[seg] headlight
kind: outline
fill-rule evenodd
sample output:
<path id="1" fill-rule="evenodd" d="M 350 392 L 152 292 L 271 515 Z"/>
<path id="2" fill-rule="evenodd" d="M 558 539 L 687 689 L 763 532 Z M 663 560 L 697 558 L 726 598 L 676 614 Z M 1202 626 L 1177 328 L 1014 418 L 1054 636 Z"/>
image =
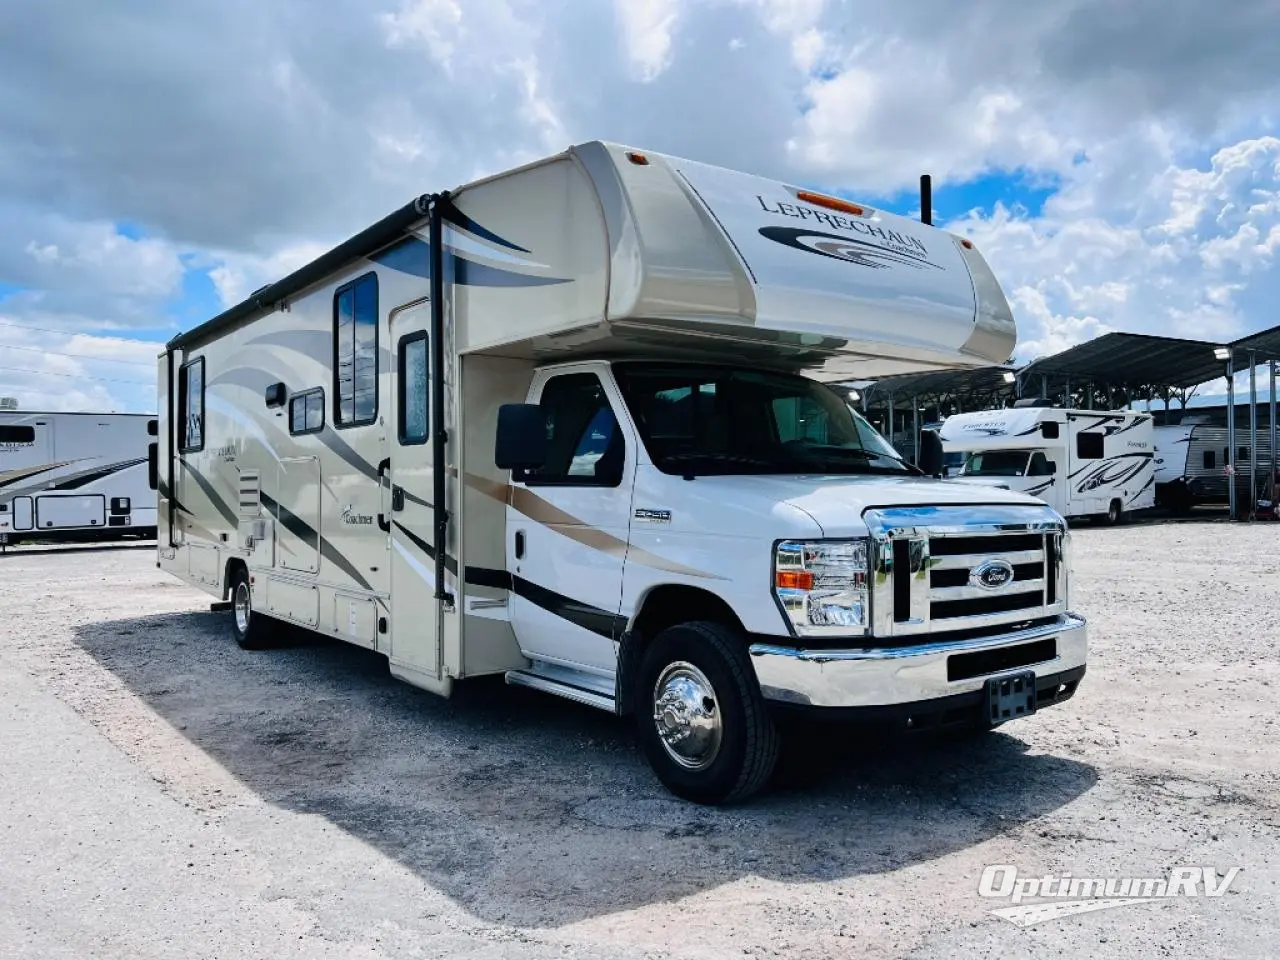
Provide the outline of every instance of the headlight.
<path id="1" fill-rule="evenodd" d="M 868 625 L 868 553 L 866 540 L 787 542 L 778 543 L 775 551 L 774 572 L 775 595 L 798 636 L 848 635 L 865 633 Z"/>

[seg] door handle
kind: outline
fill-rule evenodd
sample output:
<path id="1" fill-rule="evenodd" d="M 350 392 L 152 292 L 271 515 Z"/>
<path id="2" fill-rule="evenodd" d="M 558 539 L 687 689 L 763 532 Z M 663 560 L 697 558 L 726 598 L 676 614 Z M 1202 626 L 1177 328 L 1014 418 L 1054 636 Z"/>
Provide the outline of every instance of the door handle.
<path id="1" fill-rule="evenodd" d="M 390 467 L 390 459 L 388 458 L 381 461 L 378 468 L 378 492 L 379 512 L 377 516 L 377 523 L 379 528 L 384 532 L 389 532 L 391 528 L 390 522 L 382 511 L 383 497 L 385 488 L 386 474 Z"/>
<path id="2" fill-rule="evenodd" d="M 516 559 L 523 558 L 525 550 L 525 535 L 523 530 L 516 531 L 514 540 L 515 544 L 514 549 Z"/>

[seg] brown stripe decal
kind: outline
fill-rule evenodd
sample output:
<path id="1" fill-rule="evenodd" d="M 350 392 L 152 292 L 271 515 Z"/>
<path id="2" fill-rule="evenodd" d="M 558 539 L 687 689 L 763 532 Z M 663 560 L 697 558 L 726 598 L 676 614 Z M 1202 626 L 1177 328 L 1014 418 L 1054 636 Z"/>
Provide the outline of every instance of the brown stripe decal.
<path id="1" fill-rule="evenodd" d="M 533 521 L 547 526 L 564 536 L 614 557 L 666 572 L 704 579 L 724 580 L 717 575 L 685 566 L 639 548 L 598 528 L 589 525 L 525 488 L 491 480 L 469 473 L 465 476 L 467 485 L 487 496 L 509 505 Z"/>

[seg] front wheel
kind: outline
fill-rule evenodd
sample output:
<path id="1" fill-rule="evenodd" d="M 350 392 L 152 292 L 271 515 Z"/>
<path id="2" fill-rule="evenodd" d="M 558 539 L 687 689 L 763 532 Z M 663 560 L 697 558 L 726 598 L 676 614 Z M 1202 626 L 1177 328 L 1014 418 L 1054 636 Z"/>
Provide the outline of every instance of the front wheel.
<path id="1" fill-rule="evenodd" d="M 270 646 L 269 631 L 270 625 L 262 615 L 253 613 L 252 597 L 247 570 L 240 569 L 234 574 L 231 590 L 233 634 L 237 643 L 244 650 L 261 650 Z"/>
<path id="2" fill-rule="evenodd" d="M 638 738 L 649 762 L 659 779 L 674 795 L 697 803 L 717 804 L 742 800 L 764 787 L 777 761 L 779 738 L 751 670 L 742 639 L 725 626 L 707 621 L 676 625 L 661 632 L 646 649 L 636 674 L 634 698 Z"/>

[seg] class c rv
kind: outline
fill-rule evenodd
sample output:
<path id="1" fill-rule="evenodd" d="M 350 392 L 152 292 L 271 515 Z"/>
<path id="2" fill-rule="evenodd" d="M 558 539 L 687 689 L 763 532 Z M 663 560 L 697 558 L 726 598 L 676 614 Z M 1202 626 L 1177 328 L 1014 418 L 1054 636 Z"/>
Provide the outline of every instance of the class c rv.
<path id="1" fill-rule="evenodd" d="M 708 804 L 741 800 L 766 784 L 777 758 L 780 711 L 886 720 L 905 730 L 956 722 L 988 728 L 1070 698 L 1086 669 L 1086 622 L 1072 611 L 1067 530 L 1059 513 L 1027 494 L 941 482 L 903 461 L 831 384 L 895 373 L 1004 363 L 1016 342 L 1013 319 L 997 280 L 970 241 L 910 219 L 759 177 L 600 141 L 445 192 L 424 195 L 241 304 L 170 341 L 160 359 L 159 565 L 231 605 L 234 637 L 245 648 L 270 645 L 281 620 L 382 653 L 393 676 L 446 697 L 460 681 L 488 675 L 630 718 L 655 775 L 676 796 Z"/>
<path id="2" fill-rule="evenodd" d="M 149 538 L 156 535 L 156 496 L 148 478 L 148 445 L 158 425 L 154 416 L 110 413 L 63 413 L 0 410 L 0 543 L 7 546 L 34 540 L 45 542 L 106 540 L 126 537 Z"/>
<path id="3" fill-rule="evenodd" d="M 1067 518 L 1086 517 L 1118 523 L 1131 513 L 1152 507 L 1155 501 L 1154 437 L 1151 414 L 1126 411 L 1093 411 L 1031 406 L 1017 407 L 953 415 L 944 420 L 939 433 L 944 451 L 965 455 L 964 463 L 950 482 L 1007 488 L 1037 497 Z"/>

